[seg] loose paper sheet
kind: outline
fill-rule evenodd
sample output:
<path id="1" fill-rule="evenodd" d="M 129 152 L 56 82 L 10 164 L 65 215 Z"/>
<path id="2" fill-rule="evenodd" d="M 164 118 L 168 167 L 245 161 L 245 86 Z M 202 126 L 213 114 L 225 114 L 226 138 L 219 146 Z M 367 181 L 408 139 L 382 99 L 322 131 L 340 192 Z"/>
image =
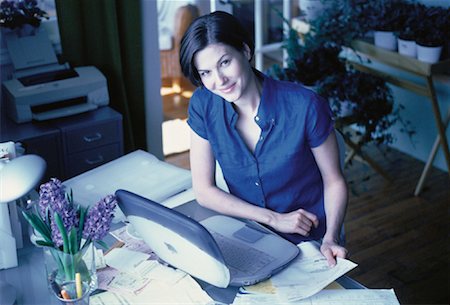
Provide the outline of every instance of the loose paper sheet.
<path id="1" fill-rule="evenodd" d="M 107 265 L 121 271 L 127 272 L 130 271 L 134 271 L 135 268 L 138 268 L 139 265 L 150 257 L 150 255 L 143 253 L 122 248 L 114 248 L 109 252 L 105 256 L 105 260 Z"/>
<path id="2" fill-rule="evenodd" d="M 294 302 L 312 296 L 343 275 L 358 265 L 346 259 L 337 258 L 337 264 L 333 267 L 329 267 L 326 259 L 320 252 L 317 242 L 304 242 L 298 245 L 300 249 L 300 254 L 288 267 L 265 282 L 261 283 L 257 285 L 244 287 L 242 291 L 246 293 L 263 294 L 276 294 L 278 299 L 280 298 L 286 302 Z"/>
<path id="3" fill-rule="evenodd" d="M 153 280 L 137 295 L 122 294 L 108 291 L 91 296 L 90 301 L 90 305 L 115 305 L 144 304 L 182 304 L 191 305 L 214 304 L 214 302 L 188 274 L 175 284 L 168 284 L 158 280 Z"/>
<path id="4" fill-rule="evenodd" d="M 393 289 L 387 290 L 357 289 L 338 289 L 336 290 L 323 290 L 311 297 L 293 302 L 284 302 L 278 295 L 250 294 L 239 294 L 234 300 L 233 305 L 252 305 L 257 304 L 259 305 L 280 304 L 311 305 L 400 305 Z"/>

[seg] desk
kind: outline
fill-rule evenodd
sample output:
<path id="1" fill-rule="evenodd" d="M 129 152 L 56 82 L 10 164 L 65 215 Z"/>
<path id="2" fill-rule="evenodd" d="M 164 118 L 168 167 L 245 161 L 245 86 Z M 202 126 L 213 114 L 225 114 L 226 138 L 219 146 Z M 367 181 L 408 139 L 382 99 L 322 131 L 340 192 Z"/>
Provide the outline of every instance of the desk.
<path id="1" fill-rule="evenodd" d="M 8 269 L 0 271 L 0 279 L 14 286 L 17 291 L 16 305 L 34 304 L 38 305 L 47 304 L 55 305 L 59 304 L 56 299 L 51 296 L 47 286 L 43 254 L 43 250 L 31 244 L 28 236 L 24 236 L 24 247 L 18 251 L 18 255 L 19 267 Z M 213 299 L 223 301 L 232 300 L 237 289 L 223 289 L 215 287 L 203 282 L 198 282 L 202 287 Z M 348 289 L 361 289 L 366 288 L 346 275 L 336 280 L 340 285 Z M 112 244 L 114 240 L 111 236 L 108 236 L 106 242 Z"/>
<path id="2" fill-rule="evenodd" d="M 419 76 L 425 80 L 425 85 L 420 85 L 405 79 L 396 78 L 392 75 L 383 72 L 353 60 L 351 60 L 351 64 L 358 70 L 378 76 L 395 85 L 425 96 L 429 98 L 432 106 L 434 117 L 438 132 L 437 144 L 432 148 L 427 162 L 416 187 L 414 194 L 419 195 L 421 191 L 430 167 L 434 159 L 439 142 L 443 150 L 448 170 L 450 175 L 450 157 L 448 141 L 446 135 L 446 122 L 442 118 L 433 81 L 433 76 L 440 74 L 450 73 L 450 59 L 445 60 L 434 64 L 425 63 L 414 58 L 408 57 L 401 54 L 380 48 L 366 41 L 360 40 L 356 40 L 352 43 L 352 47 L 359 53 L 371 59 L 412 74 Z"/>
<path id="3" fill-rule="evenodd" d="M 42 249 L 34 246 L 29 240 L 29 236 L 24 236 L 24 248 L 18 251 L 18 255 L 19 267 L 8 269 L 0 271 L 0 279 L 14 286 L 17 291 L 17 304 L 57 304 L 55 299 L 51 298 L 47 286 L 43 254 Z M 142 178 L 138 168 L 148 174 L 147 178 L 150 182 L 153 174 L 168 178 L 166 185 L 172 180 L 173 186 L 185 185 L 190 185 L 186 181 L 190 177 L 186 171 L 180 168 L 178 172 L 178 179 L 173 178 L 176 173 L 175 168 L 162 161 L 158 161 L 155 157 L 143 151 L 136 151 L 69 180 L 64 183 L 68 186 L 74 188 L 74 194 L 79 194 L 84 189 L 86 181 L 80 181 L 79 177 L 83 177 L 89 180 L 96 181 L 99 171 L 103 172 L 106 171 L 111 174 L 104 179 L 108 178 L 115 181 L 117 176 L 114 172 L 119 171 L 124 167 L 131 171 L 138 177 Z M 227 301 L 232 300 L 237 289 L 221 289 L 199 282 L 203 289 L 214 299 Z M 167 206 L 175 206 L 174 199 L 181 203 L 187 202 L 191 200 L 193 195 L 192 188 L 166 199 L 163 203 Z M 197 214 L 196 218 L 206 217 L 211 211 L 196 205 L 192 205 L 184 210 L 180 205 L 177 210 L 183 213 L 192 215 Z M 345 288 L 364 288 L 362 285 L 343 275 L 337 282 Z M 117 187 L 113 182 L 103 181 L 104 186 L 108 185 L 113 189 L 101 189 L 105 192 L 103 195 L 113 193 Z M 152 163 L 153 169 L 158 168 L 165 171 L 165 175 L 158 174 L 142 165 L 150 166 Z M 120 185 L 130 184 L 130 187 L 136 187 L 135 180 L 131 181 L 122 181 Z M 112 236 L 108 235 L 105 242 L 111 246 L 115 240 Z M 162 198 L 165 197 L 156 190 L 156 194 L 145 193 L 149 196 Z M 149 182 L 142 185 L 148 192 L 149 186 Z M 114 229 L 122 225 L 121 223 L 116 223 Z M 134 166 L 130 169 L 130 164 L 137 164 Z"/>

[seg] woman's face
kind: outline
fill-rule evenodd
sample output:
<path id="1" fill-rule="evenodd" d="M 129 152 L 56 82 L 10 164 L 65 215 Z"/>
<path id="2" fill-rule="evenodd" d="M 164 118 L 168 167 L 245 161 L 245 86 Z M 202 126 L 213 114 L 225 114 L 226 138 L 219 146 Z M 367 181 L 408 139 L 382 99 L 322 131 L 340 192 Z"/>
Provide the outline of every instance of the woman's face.
<path id="1" fill-rule="evenodd" d="M 253 76 L 253 73 L 249 62 L 250 56 L 248 49 L 242 52 L 237 51 L 234 47 L 218 43 L 220 44 L 212 44 L 197 52 L 194 57 L 194 63 L 203 84 L 207 89 L 223 98 L 229 102 L 234 102 L 238 100 L 246 94 L 251 80 Z"/>

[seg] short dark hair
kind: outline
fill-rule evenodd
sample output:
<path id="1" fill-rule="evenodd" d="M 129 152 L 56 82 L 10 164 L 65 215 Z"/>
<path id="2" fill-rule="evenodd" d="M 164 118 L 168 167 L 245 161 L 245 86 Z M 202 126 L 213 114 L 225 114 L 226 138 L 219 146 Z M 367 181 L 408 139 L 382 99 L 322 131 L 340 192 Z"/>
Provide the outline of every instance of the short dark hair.
<path id="1" fill-rule="evenodd" d="M 217 43 L 221 43 L 232 47 L 239 51 L 245 50 L 245 44 L 250 48 L 250 61 L 254 53 L 254 43 L 252 38 L 242 25 L 237 18 L 230 14 L 222 11 L 216 11 L 209 14 L 201 16 L 193 21 L 183 36 L 180 46 L 180 63 L 183 74 L 196 86 L 201 86 L 202 84 L 200 77 L 194 63 L 194 57 L 196 53 L 211 44 Z"/>

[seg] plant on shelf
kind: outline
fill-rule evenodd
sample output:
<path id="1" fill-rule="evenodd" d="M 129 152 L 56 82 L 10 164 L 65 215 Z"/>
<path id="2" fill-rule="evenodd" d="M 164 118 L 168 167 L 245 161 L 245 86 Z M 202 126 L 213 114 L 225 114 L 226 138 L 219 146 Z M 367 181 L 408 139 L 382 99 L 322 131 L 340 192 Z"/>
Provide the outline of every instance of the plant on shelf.
<path id="1" fill-rule="evenodd" d="M 418 5 L 418 6 L 416 39 L 417 44 L 425 46 L 435 47 L 436 46 L 442 46 L 444 43 L 449 41 L 450 25 L 450 8 L 445 9 L 441 7 L 427 7 L 423 5 Z"/>
<path id="2" fill-rule="evenodd" d="M 308 46 L 333 45 L 339 47 L 346 46 L 350 46 L 352 41 L 355 39 L 364 37 L 368 31 L 372 29 L 376 20 L 373 13 L 373 3 L 370 1 L 349 0 L 345 1 L 333 1 L 330 7 L 319 16 L 311 22 L 311 31 L 305 34 L 304 42 Z"/>
<path id="3" fill-rule="evenodd" d="M 36 28 L 40 26 L 41 20 L 44 18 L 49 19 L 47 13 L 39 8 L 36 0 L 32 0 L 14 1 L 3 0 L 0 4 L 0 26 L 5 28 L 14 29 L 21 28 L 25 25 L 30 25 Z"/>
<path id="4" fill-rule="evenodd" d="M 288 68 L 282 69 L 278 66 L 274 66 L 268 73 L 275 78 L 283 80 L 294 80 L 295 82 L 299 82 L 306 86 L 314 87 L 317 83 L 324 75 L 328 75 L 334 73 L 343 72 L 345 69 L 345 65 L 341 59 L 338 56 L 340 52 L 340 48 L 333 46 L 327 46 L 323 45 L 311 49 L 301 48 L 295 58 L 290 57 L 288 61 Z"/>
<path id="5" fill-rule="evenodd" d="M 395 33 L 398 38 L 407 41 L 415 41 L 415 37 L 417 32 L 417 25 L 418 19 L 419 5 L 415 3 L 406 2 L 402 2 L 402 4 L 399 8 L 399 14 L 398 18 L 399 20 L 399 27 Z"/>
<path id="6" fill-rule="evenodd" d="M 395 140 L 389 130 L 392 125 L 398 121 L 403 122 L 400 116 L 402 106 L 394 107 L 393 99 L 390 89 L 382 79 L 365 73 L 353 70 L 340 55 L 342 50 L 349 47 L 354 39 L 363 37 L 372 28 L 375 21 L 373 11 L 375 4 L 369 1 L 349 0 L 345 1 L 337 1 L 320 16 L 312 22 L 311 31 L 300 41 L 298 33 L 291 27 L 283 45 L 288 54 L 287 67 L 274 66 L 268 70 L 268 74 L 275 78 L 315 86 L 315 90 L 321 95 L 328 99 L 336 120 L 336 127 L 342 131 L 347 126 L 356 125 L 358 139 L 354 140 L 361 146 L 370 142 L 381 143 L 390 143 Z M 414 132 L 407 124 L 403 124 L 410 137 Z M 344 109 L 351 112 L 344 114 Z"/>
<path id="7" fill-rule="evenodd" d="M 379 31 L 396 32 L 400 30 L 403 24 L 403 20 L 402 15 L 404 14 L 407 2 L 400 0 L 383 0 L 385 1 L 375 2 L 373 9 L 374 18 L 373 29 Z"/>
<path id="8" fill-rule="evenodd" d="M 338 128 L 342 128 L 350 124 L 354 124 L 358 127 L 355 133 L 360 137 L 359 144 L 364 144 L 373 141 L 377 143 L 390 143 L 394 140 L 388 130 L 398 119 L 394 109 L 394 101 L 390 89 L 382 79 L 365 73 L 350 69 L 342 73 L 337 73 L 324 77 L 319 85 L 318 93 L 330 101 L 330 105 L 335 115 L 336 124 Z"/>

